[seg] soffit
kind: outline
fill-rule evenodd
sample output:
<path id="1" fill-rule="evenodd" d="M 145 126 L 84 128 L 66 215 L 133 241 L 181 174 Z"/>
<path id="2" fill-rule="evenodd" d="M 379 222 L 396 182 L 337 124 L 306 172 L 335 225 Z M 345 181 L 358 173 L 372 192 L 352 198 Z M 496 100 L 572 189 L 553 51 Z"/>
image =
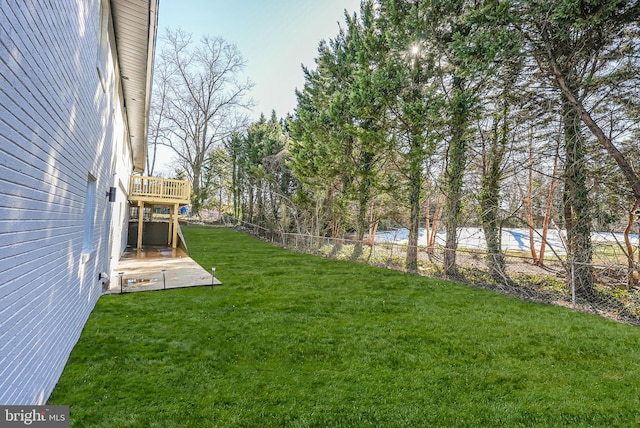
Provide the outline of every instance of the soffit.
<path id="1" fill-rule="evenodd" d="M 111 10 L 122 86 L 133 156 L 134 171 L 143 172 L 146 161 L 147 131 L 151 89 L 153 60 L 156 36 L 158 0 L 111 0 Z"/>

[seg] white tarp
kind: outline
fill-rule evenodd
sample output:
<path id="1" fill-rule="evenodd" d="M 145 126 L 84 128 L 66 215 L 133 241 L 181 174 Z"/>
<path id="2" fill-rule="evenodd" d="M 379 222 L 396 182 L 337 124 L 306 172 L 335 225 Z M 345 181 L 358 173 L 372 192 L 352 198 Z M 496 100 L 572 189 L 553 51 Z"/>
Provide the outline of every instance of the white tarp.
<path id="1" fill-rule="evenodd" d="M 525 228 L 503 228 L 502 233 L 502 250 L 530 251 L 529 230 Z M 482 228 L 458 228 L 458 248 L 473 249 L 486 249 L 486 244 Z M 400 244 L 407 244 L 409 232 L 405 227 L 393 230 L 377 232 L 375 239 L 376 243 L 394 242 Z M 624 243 L 623 233 L 593 232 L 591 236 L 593 242 L 615 245 L 619 242 Z M 562 239 L 557 230 L 548 230 L 546 240 L 547 249 L 551 251 L 550 246 L 558 254 L 566 254 Z M 542 229 L 536 229 L 534 233 L 534 246 L 539 251 L 542 241 Z M 438 231 L 436 238 L 436 245 L 444 245 L 447 234 L 443 231 Z M 427 246 L 425 229 L 420 227 L 418 245 Z M 638 246 L 638 234 L 630 235 L 632 245 Z"/>

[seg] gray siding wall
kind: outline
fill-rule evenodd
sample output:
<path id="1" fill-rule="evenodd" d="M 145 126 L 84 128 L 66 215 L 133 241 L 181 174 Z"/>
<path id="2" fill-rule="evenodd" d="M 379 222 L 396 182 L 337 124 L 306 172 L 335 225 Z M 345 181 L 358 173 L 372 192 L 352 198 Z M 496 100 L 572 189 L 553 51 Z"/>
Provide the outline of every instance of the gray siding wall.
<path id="1" fill-rule="evenodd" d="M 56 383 L 89 315 L 101 293 L 100 272 L 109 272 L 111 246 L 122 247 L 121 242 L 109 245 L 113 208 L 104 195 L 117 181 L 114 176 L 117 160 L 123 157 L 123 118 L 112 53 L 107 58 L 107 75 L 101 85 L 97 69 L 101 28 L 99 0 L 3 0 L 0 10 L 0 404 L 44 404 Z M 89 177 L 95 181 L 95 205 L 87 207 L 94 226 L 85 247 L 87 187 Z"/>

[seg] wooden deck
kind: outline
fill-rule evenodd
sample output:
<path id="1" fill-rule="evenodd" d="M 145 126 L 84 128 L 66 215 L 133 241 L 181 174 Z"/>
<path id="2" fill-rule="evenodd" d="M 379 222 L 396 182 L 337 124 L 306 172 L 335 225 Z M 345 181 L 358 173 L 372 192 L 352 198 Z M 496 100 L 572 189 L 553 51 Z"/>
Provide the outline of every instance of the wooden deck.
<path id="1" fill-rule="evenodd" d="M 212 278 L 212 272 L 204 269 L 180 249 L 176 249 L 164 247 L 145 247 L 141 250 L 132 249 L 127 251 L 112 271 L 110 279 L 109 287 L 104 294 L 114 294 L 147 291 L 204 286 L 211 286 L 223 284 L 216 278 Z"/>
<path id="2" fill-rule="evenodd" d="M 143 248 L 144 243 L 142 242 L 144 221 L 143 220 L 145 206 L 150 208 L 150 220 L 152 220 L 153 207 L 158 206 L 166 206 L 170 208 L 169 229 L 167 240 L 167 244 L 172 246 L 174 250 L 177 246 L 178 214 L 180 207 L 190 204 L 191 192 L 191 183 L 187 181 L 135 175 L 130 176 L 128 199 L 132 206 L 138 205 L 138 223 L 139 221 L 137 244 L 136 248 Z"/>
<path id="3" fill-rule="evenodd" d="M 186 205 L 190 203 L 191 191 L 191 183 L 187 181 L 135 175 L 130 176 L 129 191 L 129 200 L 133 202 L 141 202 L 157 205 L 162 205 L 171 206 L 175 204 L 182 205 Z"/>

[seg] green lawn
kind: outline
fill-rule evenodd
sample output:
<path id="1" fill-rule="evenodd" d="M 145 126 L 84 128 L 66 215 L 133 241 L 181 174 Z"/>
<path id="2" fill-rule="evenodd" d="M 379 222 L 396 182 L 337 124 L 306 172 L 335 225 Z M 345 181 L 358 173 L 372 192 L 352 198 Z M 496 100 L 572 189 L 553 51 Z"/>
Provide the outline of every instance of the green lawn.
<path id="1" fill-rule="evenodd" d="M 631 426 L 640 424 L 640 328 L 558 307 L 522 302 L 490 291 L 364 265 L 292 253 L 228 229 L 190 226 L 182 228 L 193 258 L 208 269 L 215 265 L 223 286 L 105 296 L 100 299 L 48 404 L 70 404 L 73 427 L 278 427 L 541 426 Z"/>

